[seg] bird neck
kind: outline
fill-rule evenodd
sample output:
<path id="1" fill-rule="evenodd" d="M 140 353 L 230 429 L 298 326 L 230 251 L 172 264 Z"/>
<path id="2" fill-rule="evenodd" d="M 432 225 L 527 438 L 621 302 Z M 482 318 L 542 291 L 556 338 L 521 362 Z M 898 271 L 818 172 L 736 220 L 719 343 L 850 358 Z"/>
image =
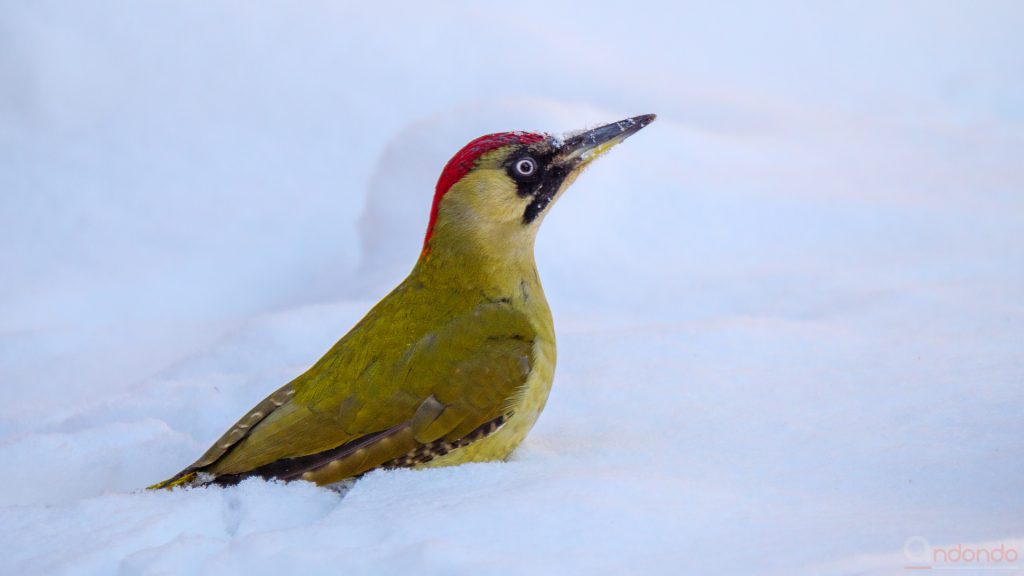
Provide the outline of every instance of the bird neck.
<path id="1" fill-rule="evenodd" d="M 527 295 L 531 293 L 542 294 L 534 256 L 533 235 L 510 242 L 489 244 L 485 248 L 474 242 L 446 242 L 444 237 L 435 237 L 428 248 L 424 250 L 410 277 L 426 285 L 452 291 L 463 291 L 483 294 L 487 298 L 495 300 Z"/>

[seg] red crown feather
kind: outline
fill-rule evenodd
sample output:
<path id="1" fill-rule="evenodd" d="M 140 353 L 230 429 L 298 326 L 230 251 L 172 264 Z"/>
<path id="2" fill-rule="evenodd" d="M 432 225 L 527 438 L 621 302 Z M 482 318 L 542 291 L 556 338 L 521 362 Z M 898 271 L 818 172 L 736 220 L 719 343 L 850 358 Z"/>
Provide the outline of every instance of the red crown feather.
<path id="1" fill-rule="evenodd" d="M 495 133 L 479 137 L 471 141 L 454 155 L 445 166 L 437 182 L 427 230 L 424 241 L 424 251 L 432 235 L 438 212 L 440 201 L 452 186 L 464 177 L 474 166 L 477 160 L 483 155 L 495 149 L 512 144 L 520 144 L 527 145 L 542 141 L 547 137 L 542 134 L 523 132 L 518 132 Z"/>

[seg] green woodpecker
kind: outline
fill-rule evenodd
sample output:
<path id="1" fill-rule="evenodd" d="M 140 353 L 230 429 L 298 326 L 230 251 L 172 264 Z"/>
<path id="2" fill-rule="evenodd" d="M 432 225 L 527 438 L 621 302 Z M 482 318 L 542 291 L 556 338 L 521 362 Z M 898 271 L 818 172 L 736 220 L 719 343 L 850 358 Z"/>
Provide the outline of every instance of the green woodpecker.
<path id="1" fill-rule="evenodd" d="M 561 138 L 526 132 L 493 133 L 473 140 L 447 163 L 438 181 L 421 256 L 409 276 L 373 308 L 311 368 L 257 404 L 192 465 L 153 488 L 235 483 L 250 476 L 287 481 L 301 479 L 323 485 L 350 479 L 377 468 L 436 466 L 505 459 L 522 441 L 544 408 L 552 382 L 556 351 L 552 317 L 541 286 L 534 258 L 535 236 L 546 211 L 591 161 L 654 120 L 654 114 L 639 116 Z"/>

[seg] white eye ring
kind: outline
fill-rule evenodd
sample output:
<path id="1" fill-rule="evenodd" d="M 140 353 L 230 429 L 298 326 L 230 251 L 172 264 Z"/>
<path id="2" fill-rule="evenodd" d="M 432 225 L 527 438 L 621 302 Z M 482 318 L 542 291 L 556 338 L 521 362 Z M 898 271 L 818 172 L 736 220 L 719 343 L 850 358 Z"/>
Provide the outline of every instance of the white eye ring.
<path id="1" fill-rule="evenodd" d="M 516 162 L 515 167 L 517 173 L 523 176 L 530 176 L 536 171 L 537 167 L 535 160 L 528 157 L 520 159 Z"/>

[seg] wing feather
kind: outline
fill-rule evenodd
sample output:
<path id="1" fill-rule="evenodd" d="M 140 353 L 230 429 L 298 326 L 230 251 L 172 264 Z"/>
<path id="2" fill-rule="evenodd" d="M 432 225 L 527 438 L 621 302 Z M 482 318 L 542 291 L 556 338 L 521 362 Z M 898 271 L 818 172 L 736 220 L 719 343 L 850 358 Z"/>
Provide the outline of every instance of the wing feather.
<path id="1" fill-rule="evenodd" d="M 251 475 L 288 480 L 301 478 L 324 484 L 359 475 L 378 466 L 414 465 L 477 440 L 499 428 L 510 417 L 509 406 L 531 371 L 535 333 L 526 316 L 505 303 L 488 302 L 460 315 L 449 316 L 439 330 L 423 332 L 409 342 L 392 347 L 372 357 L 353 349 L 374 342 L 374 329 L 382 326 L 370 315 L 307 372 L 267 397 L 232 426 L 201 458 L 173 478 L 155 487 L 165 487 L 188 483 L 232 483 Z"/>

